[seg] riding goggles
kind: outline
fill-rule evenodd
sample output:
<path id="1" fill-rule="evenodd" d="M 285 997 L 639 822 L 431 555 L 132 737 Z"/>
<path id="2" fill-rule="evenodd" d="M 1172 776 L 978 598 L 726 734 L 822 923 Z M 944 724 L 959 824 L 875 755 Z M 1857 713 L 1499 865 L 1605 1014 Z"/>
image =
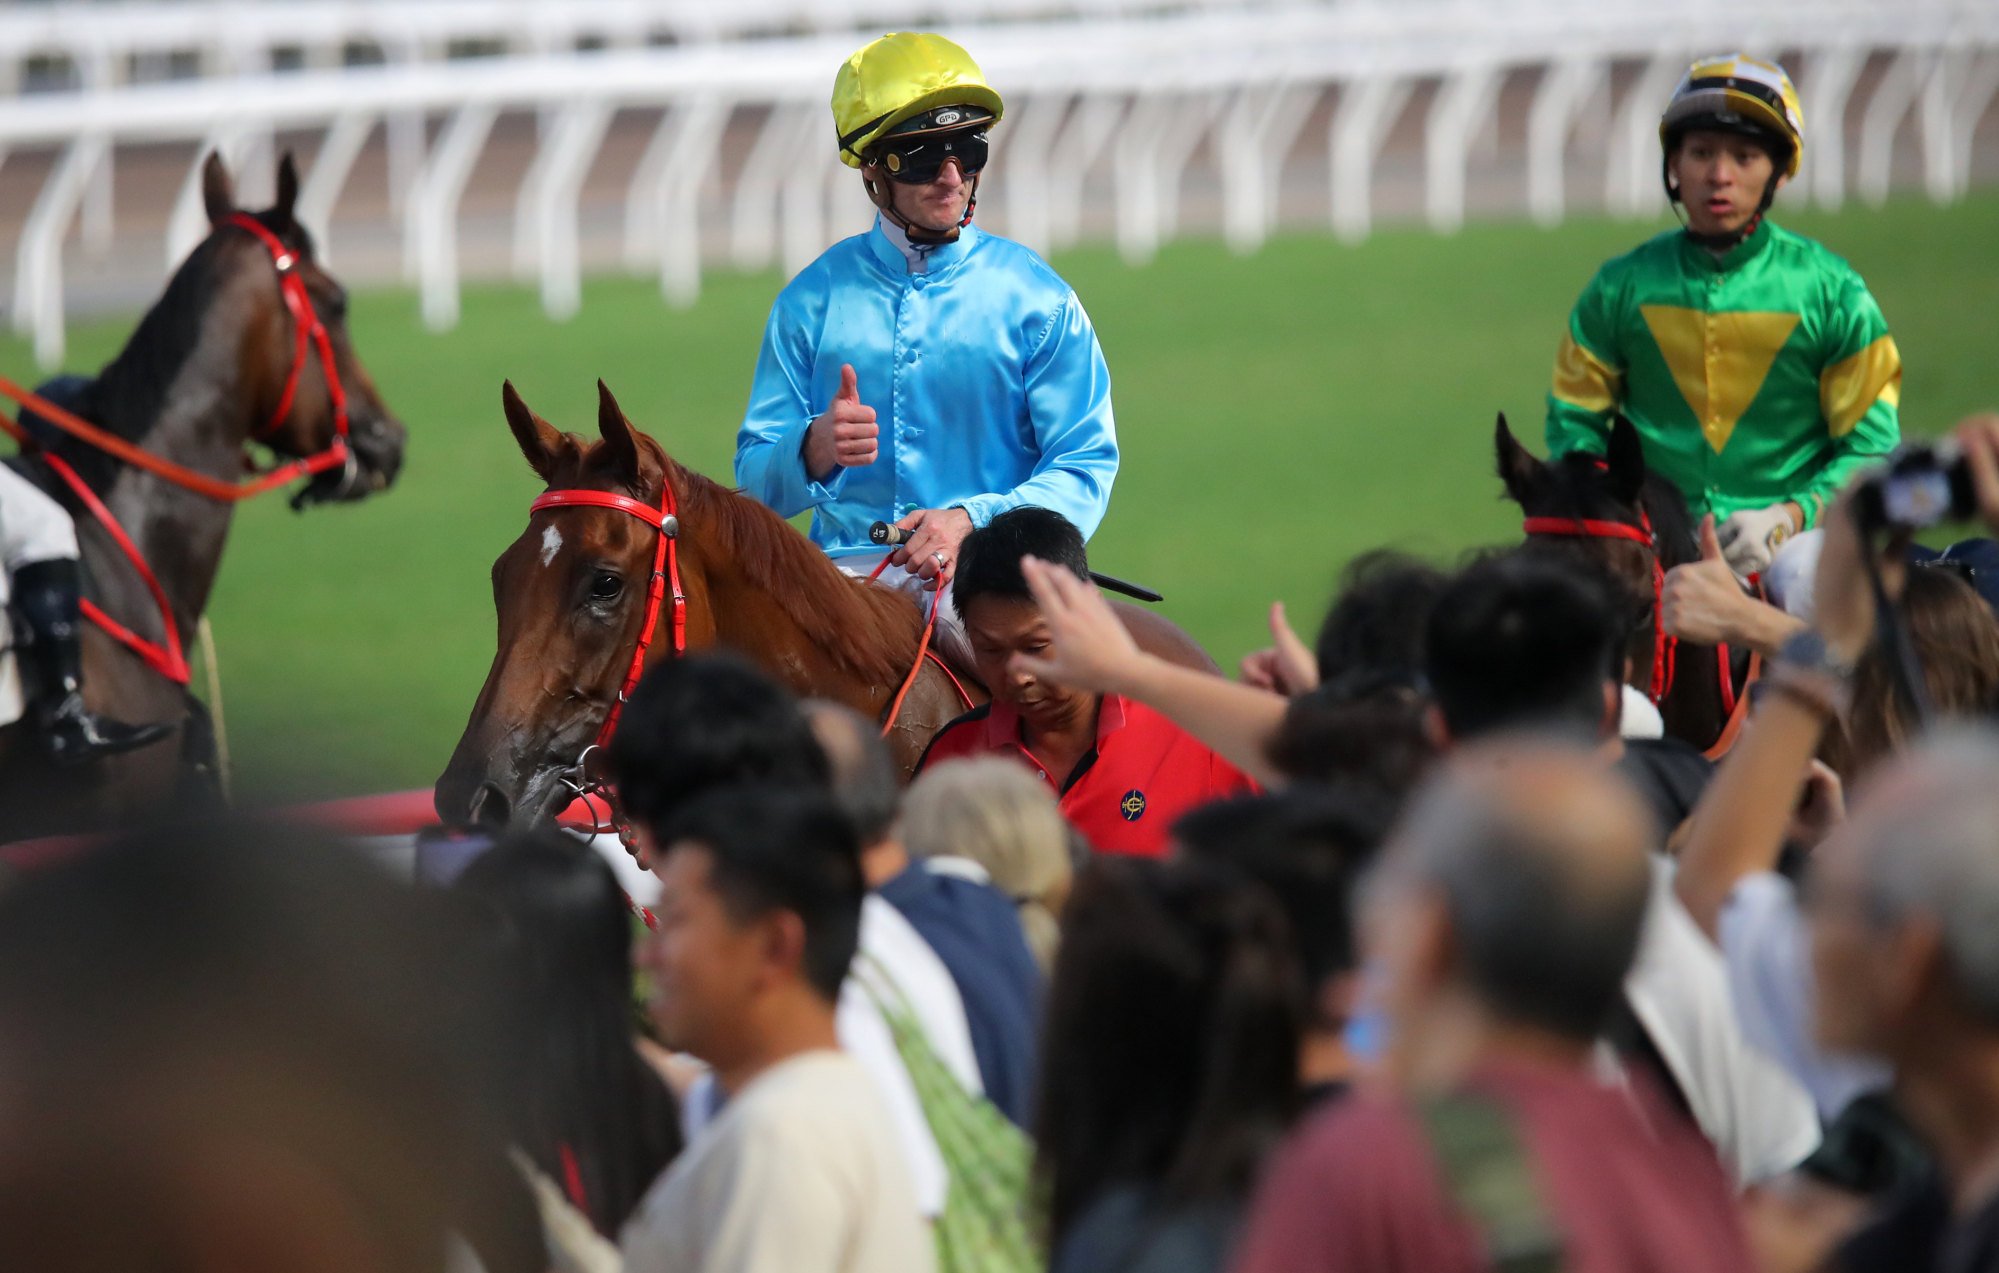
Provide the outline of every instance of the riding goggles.
<path id="1" fill-rule="evenodd" d="M 944 134 L 923 134 L 899 141 L 892 136 L 881 143 L 875 160 L 892 180 L 902 184 L 921 185 L 936 180 L 946 160 L 956 160 L 964 177 L 976 177 L 986 164 L 989 148 L 987 131 L 981 130 Z"/>

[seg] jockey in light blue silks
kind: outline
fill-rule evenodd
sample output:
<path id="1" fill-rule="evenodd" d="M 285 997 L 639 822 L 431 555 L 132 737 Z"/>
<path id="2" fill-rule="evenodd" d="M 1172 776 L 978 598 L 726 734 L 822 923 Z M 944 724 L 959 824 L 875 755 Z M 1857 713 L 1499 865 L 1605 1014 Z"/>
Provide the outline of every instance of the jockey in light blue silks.
<path id="1" fill-rule="evenodd" d="M 912 590 L 947 586 L 961 540 L 1001 512 L 1028 505 L 1052 508 L 1090 535 L 1105 515 L 1118 464 L 1109 374 L 1092 325 L 1074 292 L 1034 251 L 971 226 L 990 127 L 999 121 L 1004 105 L 965 50 L 936 35 L 903 33 L 877 39 L 846 60 L 835 79 L 833 108 L 842 161 L 859 169 L 878 214 L 872 230 L 834 245 L 787 284 L 772 308 L 736 453 L 736 480 L 745 491 L 787 517 L 812 509 L 812 539 L 849 572 L 865 573 L 883 558 L 868 532 L 877 520 L 912 532 L 881 578 Z M 939 607 L 939 635 L 954 655 L 967 654 L 952 606 Z"/>

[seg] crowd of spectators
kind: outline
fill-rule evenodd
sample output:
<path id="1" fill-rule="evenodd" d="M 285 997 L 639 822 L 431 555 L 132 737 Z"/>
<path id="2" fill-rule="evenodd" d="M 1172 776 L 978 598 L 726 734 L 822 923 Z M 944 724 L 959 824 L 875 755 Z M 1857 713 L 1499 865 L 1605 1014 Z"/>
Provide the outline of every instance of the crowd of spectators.
<path id="1" fill-rule="evenodd" d="M 723 652 L 659 661 L 631 695 L 607 763 L 659 900 L 642 918 L 592 846 L 550 829 L 503 837 L 449 877 L 403 883 L 349 846 L 255 823 L 145 830 L 0 878 L 0 1268 L 702 1273 L 1449 1273 L 1481 1270 L 1999 1272 L 1999 625 L 1977 547 L 1936 556 L 1864 521 L 1852 490 L 1829 509 L 1808 608 L 1786 614 L 1722 585 L 1712 553 L 1665 579 L 1658 618 L 1690 641 L 1728 640 L 1766 652 L 1746 725 L 1718 761 L 1633 725 L 1630 607 L 1580 553 L 1491 551 L 1453 568 L 1377 553 L 1350 567 L 1313 645 L 1273 611 L 1274 642 L 1230 680 L 1142 652 L 1090 582 L 1080 534 L 1045 509 L 1010 511 L 966 538 L 954 593 L 991 705 L 945 727 L 910 782 L 864 717 L 806 700 Z M 1958 430 L 1982 517 L 1999 528 L 1999 417 Z"/>

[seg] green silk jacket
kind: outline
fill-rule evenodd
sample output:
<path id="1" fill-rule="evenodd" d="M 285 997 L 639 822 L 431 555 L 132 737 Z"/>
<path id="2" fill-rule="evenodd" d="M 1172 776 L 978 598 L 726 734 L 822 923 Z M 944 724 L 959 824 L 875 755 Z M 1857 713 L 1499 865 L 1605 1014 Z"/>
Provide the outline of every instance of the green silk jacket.
<path id="1" fill-rule="evenodd" d="M 1720 259 L 1679 230 L 1668 231 L 1604 265 L 1581 294 L 1557 356 L 1546 427 L 1549 454 L 1604 450 L 1610 421 L 1620 411 L 1639 429 L 1649 465 L 1680 487 L 1696 518 L 1796 501 L 1808 528 L 1856 470 L 1898 444 L 1901 359 L 1878 306 L 1854 269 L 1819 244 L 1767 222 Z"/>

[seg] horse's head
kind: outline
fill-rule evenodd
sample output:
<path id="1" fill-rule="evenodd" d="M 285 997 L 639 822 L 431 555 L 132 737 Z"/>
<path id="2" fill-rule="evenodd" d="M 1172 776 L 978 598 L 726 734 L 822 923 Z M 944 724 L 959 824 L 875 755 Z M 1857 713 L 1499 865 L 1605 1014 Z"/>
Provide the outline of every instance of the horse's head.
<path id="1" fill-rule="evenodd" d="M 388 410 L 354 350 L 346 325 L 347 292 L 315 259 L 311 237 L 293 215 L 300 184 L 292 158 L 287 152 L 278 166 L 275 204 L 260 213 L 238 209 L 230 176 L 218 155 L 210 155 L 203 168 L 203 202 L 215 233 L 215 266 L 222 279 L 221 301 L 243 320 L 243 336 L 236 348 L 241 382 L 255 415 L 254 437 L 282 455 L 307 456 L 326 451 L 336 436 L 335 393 L 345 393 L 352 464 L 321 472 L 296 499 L 294 504 L 360 499 L 393 483 L 402 462 L 407 430 Z M 279 281 L 289 272 L 302 282 L 311 318 L 295 316 Z M 226 231 L 237 216 L 246 215 L 274 238 L 283 255 L 252 233 Z M 324 345 L 311 329 L 313 319 L 324 334 Z"/>
<path id="2" fill-rule="evenodd" d="M 1614 421 L 1603 457 L 1573 452 L 1551 463 L 1534 456 L 1515 439 L 1502 413 L 1494 427 L 1497 469 L 1508 497 L 1521 506 L 1525 517 L 1614 524 L 1635 529 L 1648 521 L 1657 532 L 1669 566 L 1679 559 L 1677 538 L 1685 535 L 1683 503 L 1674 508 L 1663 483 L 1649 475 L 1637 429 L 1621 415 Z M 1528 536 L 1530 550 L 1569 555 L 1607 571 L 1631 596 L 1633 613 L 1641 623 L 1649 619 L 1654 600 L 1654 548 L 1635 539 L 1593 534 Z"/>
<path id="3" fill-rule="evenodd" d="M 615 508 L 567 507 L 533 511 L 522 534 L 496 559 L 491 572 L 498 623 L 498 650 L 459 744 L 436 787 L 435 810 L 446 824 L 497 826 L 532 823 L 558 813 L 572 791 L 562 782 L 595 738 L 615 700 L 642 633 L 658 534 L 649 523 Z M 502 388 L 506 419 L 528 463 L 551 490 L 597 490 L 627 496 L 656 508 L 671 464 L 662 449 L 632 426 L 600 380 L 599 440 L 594 443 L 556 429 L 527 407 L 509 383 Z M 697 567 L 682 554 L 685 589 L 692 594 L 702 587 Z"/>

